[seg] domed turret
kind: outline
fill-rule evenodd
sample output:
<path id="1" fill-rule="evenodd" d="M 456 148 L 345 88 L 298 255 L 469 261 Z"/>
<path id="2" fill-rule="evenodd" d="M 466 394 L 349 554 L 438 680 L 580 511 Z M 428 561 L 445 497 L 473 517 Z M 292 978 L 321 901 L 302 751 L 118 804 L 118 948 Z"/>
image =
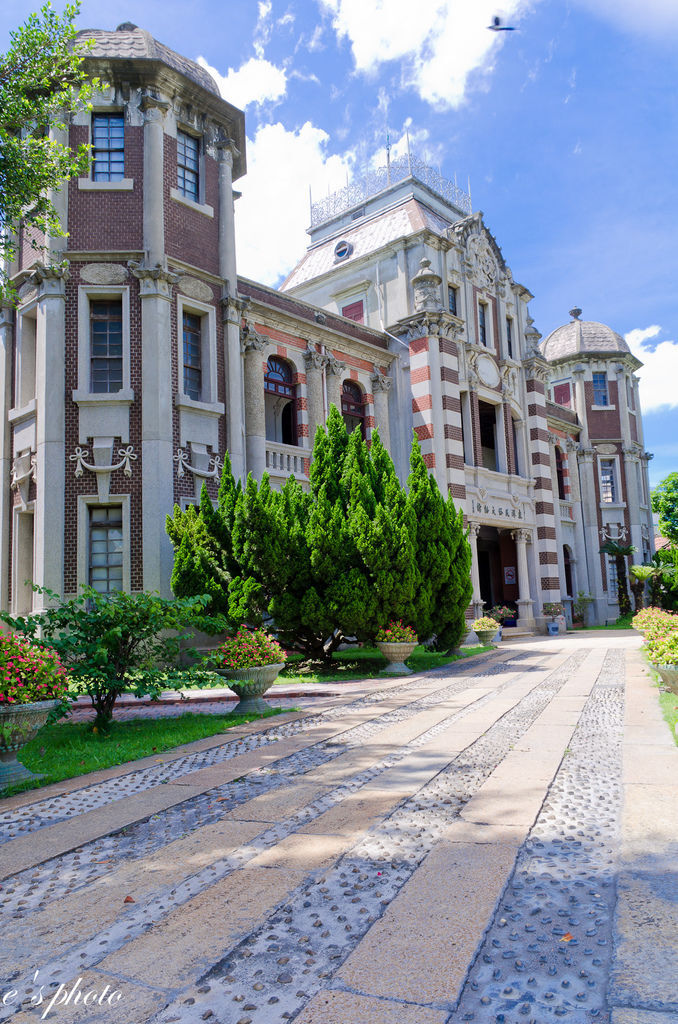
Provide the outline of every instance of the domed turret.
<path id="1" fill-rule="evenodd" d="M 580 319 L 582 309 L 574 308 L 569 312 L 573 319 L 568 323 L 556 329 L 545 338 L 539 346 L 543 356 L 551 362 L 560 361 L 583 355 L 610 356 L 631 354 L 630 348 L 624 338 L 607 325 L 594 321 L 584 321 Z"/>

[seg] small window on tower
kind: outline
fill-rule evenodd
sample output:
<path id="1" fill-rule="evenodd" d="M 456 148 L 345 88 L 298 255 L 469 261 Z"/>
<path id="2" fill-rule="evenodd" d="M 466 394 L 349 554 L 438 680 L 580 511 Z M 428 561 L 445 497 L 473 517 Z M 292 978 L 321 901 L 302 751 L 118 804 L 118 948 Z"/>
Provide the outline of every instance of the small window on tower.
<path id="1" fill-rule="evenodd" d="M 94 114 L 92 120 L 92 180 L 97 181 L 118 181 L 124 179 L 124 116 L 120 113 L 114 114 Z"/>
<path id="2" fill-rule="evenodd" d="M 507 317 L 506 320 L 507 356 L 508 354 L 508 358 L 513 358 L 513 323 L 512 319 Z"/>
<path id="3" fill-rule="evenodd" d="M 198 203 L 199 197 L 199 140 L 181 131 L 177 131 L 177 187 L 180 194 Z"/>
<path id="4" fill-rule="evenodd" d="M 592 376 L 593 378 L 593 404 L 597 406 L 609 406 L 607 377 L 605 372 L 594 372 Z"/>
<path id="5" fill-rule="evenodd" d="M 364 323 L 364 305 L 362 300 L 348 304 L 341 309 L 341 315 L 344 317 L 359 323 Z"/>
<path id="6" fill-rule="evenodd" d="M 448 287 L 448 306 L 449 312 L 456 316 L 458 315 L 457 308 L 458 310 L 457 301 L 457 290 L 451 283 Z"/>

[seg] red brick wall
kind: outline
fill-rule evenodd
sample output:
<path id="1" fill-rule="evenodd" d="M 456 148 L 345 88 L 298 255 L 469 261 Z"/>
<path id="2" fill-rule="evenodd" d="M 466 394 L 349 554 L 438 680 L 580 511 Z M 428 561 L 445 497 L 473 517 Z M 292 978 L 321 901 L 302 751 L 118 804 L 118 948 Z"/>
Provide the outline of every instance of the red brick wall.
<path id="1" fill-rule="evenodd" d="M 610 438 L 615 439 L 621 437 L 620 419 L 618 401 L 618 389 L 616 381 L 608 379 L 608 393 L 610 405 L 616 408 L 610 409 L 592 410 L 593 400 L 593 381 L 585 381 L 584 385 L 589 435 L 592 440 Z"/>
<path id="2" fill-rule="evenodd" d="M 215 215 L 211 218 L 170 197 L 170 189 L 177 186 L 177 139 L 164 135 L 164 192 L 165 214 L 165 245 L 168 256 L 178 258 L 215 275 L 219 274 L 218 239 L 218 219 L 219 215 L 218 192 L 218 169 L 216 161 L 206 154 L 203 162 L 205 193 L 205 203 L 213 208 Z"/>
<path id="3" fill-rule="evenodd" d="M 103 250 L 134 251 L 143 249 L 143 128 L 125 125 L 125 177 L 134 179 L 133 191 L 80 190 L 77 179 L 69 181 L 69 236 L 68 246 L 69 250 Z M 70 144 L 74 147 L 89 140 L 89 130 L 83 126 L 72 126 L 70 130 Z"/>

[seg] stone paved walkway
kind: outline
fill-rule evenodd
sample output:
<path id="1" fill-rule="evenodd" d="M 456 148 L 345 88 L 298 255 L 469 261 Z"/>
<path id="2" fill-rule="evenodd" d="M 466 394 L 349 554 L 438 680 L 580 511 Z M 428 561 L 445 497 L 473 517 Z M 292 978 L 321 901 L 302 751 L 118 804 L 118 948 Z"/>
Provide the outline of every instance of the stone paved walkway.
<path id="1" fill-rule="evenodd" d="M 637 637 L 599 634 L 522 642 L 434 675 L 380 681 L 320 700 L 300 713 L 248 725 L 175 751 L 0 802 L 0 1020 L 119 1024 L 279 1024 L 452 1024 L 459 1021 L 544 1024 L 561 1020 L 577 1024 L 678 1024 L 678 879 L 677 872 L 678 756 L 638 651 Z"/>

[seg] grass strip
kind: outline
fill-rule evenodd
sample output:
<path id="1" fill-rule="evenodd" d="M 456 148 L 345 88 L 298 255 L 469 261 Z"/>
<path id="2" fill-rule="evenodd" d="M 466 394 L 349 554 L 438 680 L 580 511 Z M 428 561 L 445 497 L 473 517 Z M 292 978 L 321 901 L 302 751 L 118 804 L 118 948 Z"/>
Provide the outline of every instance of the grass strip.
<path id="1" fill-rule="evenodd" d="M 388 662 L 375 648 L 357 648 L 350 650 L 335 652 L 330 664 L 304 661 L 301 655 L 294 655 L 289 658 L 285 668 L 276 681 L 278 685 L 308 684 L 330 682 L 351 681 L 388 674 L 386 670 Z M 461 649 L 451 655 L 443 652 L 432 652 L 422 645 L 418 645 L 405 664 L 415 673 L 437 668 L 478 654 L 491 649 L 491 645 L 469 647 Z"/>
<path id="2" fill-rule="evenodd" d="M 92 724 L 85 722 L 72 723 L 62 722 L 46 726 L 36 736 L 20 753 L 19 759 L 30 771 L 42 774 L 44 778 L 18 784 L 4 791 L 3 795 L 35 788 L 133 761 L 200 739 L 222 733 L 246 722 L 274 716 L 287 709 L 272 708 L 263 714 L 202 714 L 189 712 L 175 717 L 157 718 L 136 718 L 123 721 L 113 721 L 109 733 L 102 735 L 93 733 Z"/>

